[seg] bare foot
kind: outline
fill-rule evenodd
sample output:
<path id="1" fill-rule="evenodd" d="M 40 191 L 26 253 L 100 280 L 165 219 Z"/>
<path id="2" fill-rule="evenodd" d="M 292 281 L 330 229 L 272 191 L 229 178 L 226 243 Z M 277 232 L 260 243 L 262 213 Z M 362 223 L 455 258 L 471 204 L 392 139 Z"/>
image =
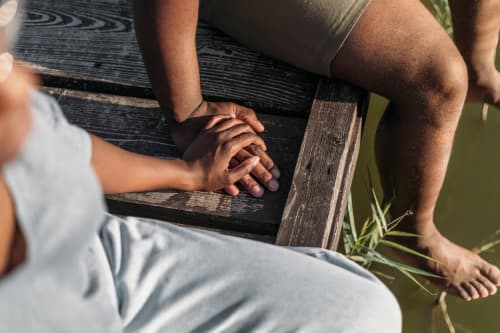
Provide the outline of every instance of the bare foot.
<path id="1" fill-rule="evenodd" d="M 498 46 L 500 27 L 500 0 L 482 0 L 472 1 L 450 0 L 450 5 L 453 17 L 454 39 L 468 67 L 469 77 L 469 84 L 468 101 L 482 102 L 494 105 L 500 108 L 500 74 L 495 66 L 496 51 Z"/>
<path id="2" fill-rule="evenodd" d="M 484 63 L 486 59 L 476 59 L 472 60 L 469 60 L 468 64 L 469 70 L 469 88 L 467 98 L 468 101 L 486 103 L 493 105 L 500 109 L 500 74 L 494 66 L 492 69 L 491 62 Z"/>
<path id="3" fill-rule="evenodd" d="M 443 236 L 434 227 L 432 230 L 424 234 L 420 237 L 409 241 L 406 245 L 432 258 L 436 261 L 422 259 L 398 252 L 402 259 L 425 270 L 444 277 L 443 279 L 432 279 L 431 282 L 450 293 L 459 296 L 468 301 L 486 297 L 493 295 L 497 292 L 497 287 L 500 286 L 500 269 L 484 260 L 473 252 L 457 245 L 453 243 Z M 401 241 L 400 237 L 397 241 Z"/>

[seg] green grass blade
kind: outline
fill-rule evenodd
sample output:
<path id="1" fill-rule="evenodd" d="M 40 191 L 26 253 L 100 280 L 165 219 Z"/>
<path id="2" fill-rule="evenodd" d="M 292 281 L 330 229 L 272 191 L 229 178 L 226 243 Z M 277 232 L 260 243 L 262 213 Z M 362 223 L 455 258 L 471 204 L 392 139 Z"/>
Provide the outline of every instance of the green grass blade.
<path id="1" fill-rule="evenodd" d="M 372 217 L 375 222 L 377 227 L 376 229 L 380 237 L 383 237 L 385 229 L 382 222 L 376 212 L 375 204 L 373 203 L 370 204 L 371 207 L 373 216 Z"/>
<path id="2" fill-rule="evenodd" d="M 406 211 L 403 215 L 393 220 L 389 223 L 389 231 L 391 231 L 395 229 L 405 218 L 412 215 L 413 213 L 410 211 Z"/>
<path id="3" fill-rule="evenodd" d="M 405 276 L 421 288 L 431 295 L 435 296 L 436 294 L 432 292 L 423 285 L 416 277 L 411 274 L 411 272 L 392 265 L 388 263 L 381 260 L 374 259 L 374 261 L 383 264 L 385 264 L 395 269 Z"/>
<path id="4" fill-rule="evenodd" d="M 399 250 L 403 252 L 429 260 L 435 262 L 439 262 L 433 258 L 432 258 L 412 249 L 397 243 L 391 241 L 385 240 L 380 240 L 380 244 Z"/>
<path id="5" fill-rule="evenodd" d="M 344 219 L 343 223 L 343 227 L 342 234 L 344 246 L 345 254 L 350 254 L 355 244 L 355 243 L 354 239 L 352 235 L 352 231 L 350 230 L 350 226 L 349 221 L 347 221 L 348 217 L 346 216 Z"/>
<path id="6" fill-rule="evenodd" d="M 381 226 L 378 224 L 373 224 L 373 226 L 370 231 L 369 236 L 369 246 L 371 249 L 375 249 L 379 244 L 380 239 L 384 236 L 382 235 L 384 234 L 380 235 L 381 231 Z"/>
<path id="7" fill-rule="evenodd" d="M 352 256 L 347 256 L 350 260 L 354 261 L 360 264 L 361 266 L 365 267 L 371 262 L 368 259 L 362 256 L 358 255 L 354 255 Z"/>
<path id="8" fill-rule="evenodd" d="M 400 272 L 421 288 L 428 293 L 433 296 L 436 296 L 437 294 L 433 292 L 428 289 L 409 272 L 403 270 L 399 270 Z"/>
<path id="9" fill-rule="evenodd" d="M 375 212 L 374 216 L 377 216 L 380 221 L 383 228 L 383 231 L 386 232 L 388 228 L 387 221 L 386 221 L 384 212 L 382 210 L 381 206 L 374 189 L 373 190 L 373 186 L 371 189 L 371 195 Z"/>
<path id="10" fill-rule="evenodd" d="M 399 231 L 393 230 L 395 231 L 390 231 L 386 234 L 387 236 L 402 237 L 412 237 L 416 238 L 421 237 L 420 235 L 412 233 Z"/>
<path id="11" fill-rule="evenodd" d="M 349 195 L 348 202 L 348 213 L 349 219 L 350 229 L 352 233 L 352 237 L 356 243 L 358 237 L 355 223 L 355 219 L 353 209 L 352 195 Z"/>
<path id="12" fill-rule="evenodd" d="M 370 228 L 372 223 L 374 223 L 371 219 L 367 218 L 364 222 L 363 224 L 360 232 L 358 238 L 362 237 L 362 235 L 366 236 L 367 233 Z"/>
<path id="13" fill-rule="evenodd" d="M 418 268 L 414 267 L 398 262 L 394 261 L 383 256 L 377 252 L 373 256 L 372 261 L 390 266 L 399 270 L 404 270 L 417 275 L 435 278 L 439 279 L 443 279 L 443 277 L 426 271 Z"/>

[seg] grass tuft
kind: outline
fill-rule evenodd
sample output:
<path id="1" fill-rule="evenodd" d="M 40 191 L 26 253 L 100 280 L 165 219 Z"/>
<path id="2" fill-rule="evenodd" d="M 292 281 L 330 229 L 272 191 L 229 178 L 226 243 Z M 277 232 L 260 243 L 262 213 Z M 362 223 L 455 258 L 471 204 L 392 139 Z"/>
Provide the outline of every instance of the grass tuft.
<path id="1" fill-rule="evenodd" d="M 368 269 L 375 263 L 384 265 L 394 269 L 432 295 L 435 295 L 418 280 L 416 276 L 423 276 L 435 278 L 441 278 L 440 276 L 389 258 L 379 252 L 379 248 L 384 247 L 398 250 L 411 255 L 428 260 L 433 260 L 433 259 L 408 247 L 397 242 L 399 238 L 418 237 L 418 235 L 406 232 L 396 230 L 399 224 L 403 222 L 405 218 L 413 213 L 409 212 L 398 218 L 391 220 L 388 215 L 390 204 L 382 206 L 376 195 L 371 185 L 370 198 L 371 215 L 363 222 L 358 230 L 354 216 L 352 199 L 351 195 L 348 200 L 347 211 L 343 226 L 343 239 L 345 256 Z"/>

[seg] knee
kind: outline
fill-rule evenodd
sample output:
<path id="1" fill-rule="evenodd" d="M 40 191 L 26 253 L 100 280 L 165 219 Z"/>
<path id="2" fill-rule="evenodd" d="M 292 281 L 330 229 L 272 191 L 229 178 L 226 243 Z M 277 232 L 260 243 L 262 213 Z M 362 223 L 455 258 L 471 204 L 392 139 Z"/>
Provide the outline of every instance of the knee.
<path id="1" fill-rule="evenodd" d="M 468 77 L 466 64 L 460 55 L 458 52 L 450 52 L 446 55 L 436 56 L 431 60 L 421 69 L 420 80 L 416 80 L 420 85 L 417 89 L 420 93 L 421 102 L 427 112 L 425 115 L 428 120 L 438 126 L 452 122 L 457 123 L 460 116 L 467 93 L 468 85 Z"/>
<path id="2" fill-rule="evenodd" d="M 372 286 L 364 295 L 360 295 L 359 313 L 360 323 L 363 327 L 358 331 L 367 332 L 401 333 L 402 329 L 402 317 L 399 305 L 394 295 L 381 283 L 380 283 L 375 286 Z"/>
<path id="3" fill-rule="evenodd" d="M 441 102 L 444 103 L 458 102 L 460 105 L 464 102 L 468 87 L 468 77 L 466 64 L 458 52 L 456 54 L 452 53 L 451 55 L 438 58 L 431 63 L 427 73 L 427 77 L 429 81 L 432 92 L 435 97 L 442 100 Z"/>
<path id="4" fill-rule="evenodd" d="M 339 294 L 336 285 L 331 292 L 339 296 L 330 303 L 322 303 L 320 307 L 315 320 L 320 319 L 322 331 L 329 332 L 362 332 L 385 333 L 401 333 L 402 329 L 402 317 L 399 305 L 395 297 L 380 281 L 369 280 L 365 278 L 361 280 L 356 278 L 350 281 L 349 292 L 346 294 Z M 323 289 L 328 293 L 328 288 Z M 306 327 L 312 323 L 307 323 Z M 334 313 L 331 309 L 335 309 Z"/>

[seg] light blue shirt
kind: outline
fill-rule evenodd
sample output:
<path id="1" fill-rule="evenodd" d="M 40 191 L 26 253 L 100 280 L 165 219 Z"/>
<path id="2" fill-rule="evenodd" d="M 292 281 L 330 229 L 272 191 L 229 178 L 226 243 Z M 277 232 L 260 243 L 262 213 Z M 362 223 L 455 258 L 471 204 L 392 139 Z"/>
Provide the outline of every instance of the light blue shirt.
<path id="1" fill-rule="evenodd" d="M 114 288 L 112 278 L 104 251 L 96 233 L 106 216 L 102 192 L 90 165 L 91 145 L 89 135 L 84 131 L 67 123 L 57 104 L 52 98 L 40 93 L 34 93 L 32 106 L 33 126 L 19 156 L 2 170 L 14 201 L 18 223 L 27 241 L 27 259 L 23 264 L 0 281 L 0 332 L 67 332 L 68 327 L 73 332 L 116 332 L 121 330 L 121 320 L 117 312 L 116 300 L 112 297 Z"/>

